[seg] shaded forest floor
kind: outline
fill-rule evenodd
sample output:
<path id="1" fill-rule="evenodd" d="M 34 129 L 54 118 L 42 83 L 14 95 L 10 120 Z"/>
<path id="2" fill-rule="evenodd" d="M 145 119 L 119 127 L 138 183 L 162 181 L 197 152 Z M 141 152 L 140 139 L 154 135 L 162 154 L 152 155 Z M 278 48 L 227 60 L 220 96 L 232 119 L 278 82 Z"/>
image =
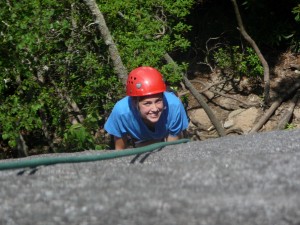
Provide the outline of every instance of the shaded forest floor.
<path id="1" fill-rule="evenodd" d="M 284 52 L 274 61 L 269 63 L 270 69 L 270 84 L 271 88 L 270 95 L 270 104 L 266 107 L 263 106 L 263 78 L 260 81 L 247 78 L 246 76 L 239 79 L 230 77 L 223 71 L 218 70 L 208 73 L 204 73 L 197 69 L 193 70 L 189 75 L 189 79 L 199 92 L 206 98 L 207 102 L 217 117 L 225 127 L 227 133 L 239 135 L 248 133 L 264 114 L 269 107 L 279 98 L 284 97 L 283 101 L 259 132 L 275 130 L 278 129 L 278 124 L 289 108 L 293 99 L 295 92 L 288 96 L 285 95 L 293 85 L 300 80 L 300 73 L 297 67 L 300 66 L 300 55 L 294 54 L 290 52 Z M 218 137 L 216 132 L 209 120 L 207 116 L 202 114 L 200 105 L 194 97 L 187 90 L 182 90 L 179 94 L 188 96 L 188 105 L 187 110 L 191 120 L 191 125 L 189 130 L 190 136 L 195 140 L 201 140 Z M 293 113 L 291 117 L 285 125 L 284 129 L 289 129 L 300 128 L 300 100 L 293 109 Z M 239 113 L 251 108 L 252 112 L 248 110 L 248 114 L 245 115 L 232 121 L 233 125 L 228 125 L 230 115 L 234 112 Z M 233 128 L 233 132 L 228 131 Z"/>

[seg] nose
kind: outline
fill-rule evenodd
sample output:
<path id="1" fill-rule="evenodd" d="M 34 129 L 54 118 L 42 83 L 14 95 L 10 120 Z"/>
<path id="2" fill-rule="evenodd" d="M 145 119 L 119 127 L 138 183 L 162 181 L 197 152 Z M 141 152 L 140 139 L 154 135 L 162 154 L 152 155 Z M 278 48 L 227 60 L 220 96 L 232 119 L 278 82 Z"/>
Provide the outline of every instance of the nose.
<path id="1" fill-rule="evenodd" d="M 162 104 L 160 103 L 153 103 L 151 109 L 153 112 L 157 112 L 161 111 L 162 107 Z"/>
<path id="2" fill-rule="evenodd" d="M 151 111 L 157 112 L 158 110 L 159 112 L 159 107 L 155 102 L 153 105 L 152 103 Z"/>

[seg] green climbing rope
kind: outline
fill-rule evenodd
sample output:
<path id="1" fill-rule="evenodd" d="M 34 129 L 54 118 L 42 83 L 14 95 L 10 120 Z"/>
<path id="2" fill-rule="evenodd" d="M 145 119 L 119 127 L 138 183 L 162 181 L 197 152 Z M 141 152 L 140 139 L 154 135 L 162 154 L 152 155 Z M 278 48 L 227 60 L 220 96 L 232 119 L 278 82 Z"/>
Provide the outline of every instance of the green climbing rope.
<path id="1" fill-rule="evenodd" d="M 147 146 L 119 151 L 115 150 L 107 153 L 96 154 L 90 155 L 72 156 L 66 157 L 49 157 L 33 159 L 23 159 L 15 161 L 4 162 L 0 163 L 0 170 L 16 169 L 21 168 L 26 168 L 28 167 L 33 168 L 38 166 L 47 165 L 59 164 L 66 163 L 75 163 L 95 161 L 104 160 L 121 157 L 140 154 L 153 151 L 160 148 L 164 147 L 168 145 L 172 145 L 189 142 L 189 139 L 180 139 L 175 141 L 169 142 L 161 142 L 152 144 Z"/>

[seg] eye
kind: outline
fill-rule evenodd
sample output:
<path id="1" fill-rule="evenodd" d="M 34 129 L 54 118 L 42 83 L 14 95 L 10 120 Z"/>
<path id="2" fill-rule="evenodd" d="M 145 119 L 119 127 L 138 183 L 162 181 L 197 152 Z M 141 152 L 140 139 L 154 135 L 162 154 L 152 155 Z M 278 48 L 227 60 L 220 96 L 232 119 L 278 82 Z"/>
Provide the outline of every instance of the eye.
<path id="1" fill-rule="evenodd" d="M 160 98 L 156 100 L 156 103 L 162 103 L 163 99 L 162 101 L 162 98 Z"/>

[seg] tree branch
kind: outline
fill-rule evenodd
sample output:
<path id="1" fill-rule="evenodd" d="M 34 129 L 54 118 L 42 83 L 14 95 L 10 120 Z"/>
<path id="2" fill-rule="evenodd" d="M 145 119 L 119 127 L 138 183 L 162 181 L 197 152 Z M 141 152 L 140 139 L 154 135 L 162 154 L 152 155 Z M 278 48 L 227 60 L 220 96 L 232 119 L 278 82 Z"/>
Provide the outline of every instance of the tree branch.
<path id="1" fill-rule="evenodd" d="M 295 83 L 295 85 L 288 90 L 285 96 L 281 96 L 278 100 L 274 102 L 271 106 L 266 112 L 265 114 L 259 121 L 250 131 L 249 133 L 253 133 L 258 131 L 266 122 L 273 114 L 276 109 L 278 108 L 285 98 L 291 94 L 300 87 L 300 81 L 299 81 Z"/>
<path id="2" fill-rule="evenodd" d="M 22 134 L 21 133 L 20 131 L 19 134 L 19 135 L 16 140 L 17 146 L 16 146 L 18 157 L 27 157 L 28 155 L 28 147 L 24 139 Z"/>
<path id="3" fill-rule="evenodd" d="M 207 114 L 212 123 L 215 127 L 219 135 L 220 136 L 224 136 L 226 135 L 223 127 L 219 121 L 217 119 L 212 111 L 208 105 L 205 101 L 203 97 L 195 88 L 192 84 L 183 73 L 183 76 L 184 82 L 186 86 L 195 97 L 200 105 L 201 105 Z M 177 68 L 177 65 L 168 53 L 167 52 L 164 56 L 165 59 L 168 63 L 173 64 L 175 69 Z"/>
<path id="4" fill-rule="evenodd" d="M 111 57 L 113 63 L 114 69 L 117 74 L 117 75 L 123 84 L 126 85 L 127 77 L 128 73 L 122 61 L 118 50 L 115 44 L 108 28 L 106 24 L 106 22 L 103 15 L 100 10 L 95 0 L 83 0 L 83 1 L 90 10 L 95 19 L 95 24 L 97 24 L 97 28 L 101 34 L 104 40 L 106 45 L 108 45 L 110 57 Z"/>
<path id="5" fill-rule="evenodd" d="M 288 108 L 280 120 L 277 126 L 277 129 L 281 130 L 285 128 L 286 124 L 290 121 L 291 118 L 295 107 L 298 101 L 300 94 L 300 90 L 298 90 L 292 100 Z"/>
<path id="6" fill-rule="evenodd" d="M 264 69 L 264 103 L 267 105 L 269 101 L 270 97 L 270 81 L 269 66 L 267 62 L 255 42 L 249 35 L 246 31 L 243 24 L 242 20 L 236 0 L 231 0 L 233 4 L 235 13 L 239 28 L 239 30 L 245 39 L 245 40 L 249 42 L 249 43 L 255 51 L 259 58 L 261 62 Z"/>

